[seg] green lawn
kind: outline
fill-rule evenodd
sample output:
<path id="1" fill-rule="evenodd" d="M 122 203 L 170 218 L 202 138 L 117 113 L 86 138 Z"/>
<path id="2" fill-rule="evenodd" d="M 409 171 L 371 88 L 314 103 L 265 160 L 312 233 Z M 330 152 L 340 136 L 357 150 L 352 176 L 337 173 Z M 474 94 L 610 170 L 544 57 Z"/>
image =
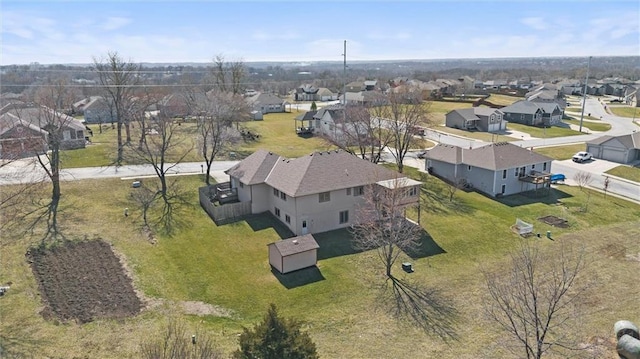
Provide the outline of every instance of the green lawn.
<path id="1" fill-rule="evenodd" d="M 564 160 L 569 159 L 575 154 L 580 151 L 584 151 L 586 146 L 583 144 L 576 144 L 572 145 L 561 146 L 545 147 L 538 147 L 534 149 L 534 152 L 542 154 L 550 157 L 556 160 Z"/>
<path id="2" fill-rule="evenodd" d="M 519 140 L 518 138 L 503 135 L 487 133 L 488 132 L 468 131 L 457 129 L 442 126 L 435 128 L 439 131 L 448 133 L 473 139 L 476 139 L 488 142 L 509 142 Z"/>
<path id="3" fill-rule="evenodd" d="M 601 132 L 607 131 L 611 129 L 611 125 L 607 123 L 601 122 L 582 121 L 583 128 L 585 127 L 592 131 L 596 131 Z M 566 123 L 575 125 L 579 126 L 581 121 L 577 120 L 570 120 L 564 119 L 563 122 Z"/>
<path id="4" fill-rule="evenodd" d="M 640 182 L 640 167 L 622 166 L 618 166 L 605 172 L 612 175 L 630 180 L 636 182 Z"/>
<path id="5" fill-rule="evenodd" d="M 540 138 L 548 138 L 570 136 L 576 135 L 580 135 L 581 133 L 577 131 L 572 130 L 568 128 L 553 126 L 545 129 L 533 126 L 529 126 L 521 124 L 513 123 L 509 123 L 506 128 L 518 131 L 527 133 L 533 137 Z"/>
<path id="6" fill-rule="evenodd" d="M 230 151 L 238 154 L 240 158 L 250 154 L 261 147 L 287 157 L 297 157 L 318 150 L 328 150 L 336 147 L 317 137 L 306 138 L 298 136 L 295 132 L 294 118 L 301 113 L 295 111 L 290 113 L 274 113 L 265 115 L 263 121 L 250 121 L 242 125 L 260 136 L 256 141 L 241 141 L 238 146 Z M 63 151 L 62 158 L 64 168 L 72 168 L 92 166 L 102 166 L 111 165 L 115 162 L 117 146 L 117 131 L 109 125 L 103 125 L 102 134 L 98 125 L 91 125 L 90 127 L 93 131 L 91 142 L 86 148 L 82 149 Z M 185 151 L 190 152 L 183 162 L 202 161 L 202 157 L 197 148 L 197 132 L 195 124 L 186 122 L 181 124 L 178 128 L 176 139 L 182 142 L 178 150 L 172 152 L 168 161 L 176 161 L 178 152 Z M 141 164 L 140 160 L 127 156 L 123 164 Z M 135 126 L 132 130 L 132 142 L 137 141 L 138 133 Z M 217 157 L 221 159 L 230 159 L 228 153 L 222 153 Z"/>
<path id="7" fill-rule="evenodd" d="M 617 116 L 633 118 L 640 118 L 640 107 L 617 106 L 609 106 L 608 108 L 611 112 Z"/>
<path id="8" fill-rule="evenodd" d="M 512 96 L 500 94 L 491 94 L 487 100 L 488 101 L 494 104 L 499 105 L 508 106 L 516 102 L 525 99 L 522 97 Z"/>
<path id="9" fill-rule="evenodd" d="M 637 263 L 618 256 L 620 252 L 638 255 L 640 245 L 637 241 L 640 206 L 609 196 L 592 193 L 589 212 L 580 212 L 587 195 L 575 187 L 559 186 L 545 197 L 509 196 L 497 201 L 474 192 L 457 191 L 453 203 L 448 200 L 445 183 L 408 168 L 407 174 L 423 180 L 421 222 L 426 232 L 423 252 L 414 258 L 402 255 L 398 262 L 411 261 L 416 271 L 409 275 L 394 267 L 395 274 L 440 291 L 442 297 L 459 311 L 457 332 L 461 341 L 448 344 L 390 316 L 377 300 L 384 278 L 375 252 L 358 253 L 348 244 L 349 234 L 341 230 L 316 236 L 320 246 L 318 269 L 279 277 L 271 274 L 265 245 L 280 238 L 270 217 L 256 216 L 227 225 L 216 226 L 198 205 L 195 189 L 202 184 L 199 176 L 176 177 L 189 192 L 188 205 L 175 213 L 180 220 L 173 237 L 160 236 L 154 246 L 141 235 L 139 212 L 128 196 L 131 190 L 129 183 L 114 179 L 63 183 L 62 222 L 68 239 L 102 237 L 122 255 L 137 287 L 152 305 L 137 317 L 121 320 L 102 320 L 82 325 L 45 320 L 39 313 L 41 304 L 34 278 L 24 258 L 29 241 L 38 241 L 17 231 L 5 232 L 0 240 L 3 257 L 0 280 L 13 283 L 0 308 L 3 323 L 2 344 L 36 357 L 135 357 L 140 339 L 153 335 L 168 317 L 185 317 L 174 303 L 181 301 L 203 301 L 231 311 L 231 317 L 203 316 L 186 316 L 191 326 L 198 325 L 212 335 L 227 354 L 237 347 L 237 337 L 243 326 L 249 326 L 261 319 L 269 303 L 277 303 L 283 315 L 302 319 L 323 358 L 385 357 L 392 358 L 415 356 L 446 358 L 475 357 L 489 349 L 500 334 L 481 312 L 486 295 L 480 269 L 503 267 L 508 257 L 507 252 L 522 240 L 508 229 L 518 217 L 533 224 L 536 232 L 552 231 L 555 241 L 543 240 L 542 245 L 553 248 L 575 237 L 585 246 L 596 275 L 590 277 L 598 291 L 588 298 L 588 311 L 600 314 L 587 317 L 577 331 L 586 342 L 595 336 L 610 337 L 611 325 L 620 318 L 633 318 L 635 307 L 634 280 L 618 274 L 637 272 Z M 568 229 L 551 228 L 535 219 L 547 215 L 556 215 L 569 220 Z M 130 207 L 130 217 L 122 217 L 123 207 Z M 408 216 L 417 220 L 417 211 L 410 210 Z"/>
<path id="10" fill-rule="evenodd" d="M 445 121 L 445 114 L 455 109 L 469 108 L 472 107 L 472 103 L 455 102 L 435 101 L 430 101 L 429 113 L 430 113 L 432 123 L 437 126 L 440 125 L 444 125 Z"/>

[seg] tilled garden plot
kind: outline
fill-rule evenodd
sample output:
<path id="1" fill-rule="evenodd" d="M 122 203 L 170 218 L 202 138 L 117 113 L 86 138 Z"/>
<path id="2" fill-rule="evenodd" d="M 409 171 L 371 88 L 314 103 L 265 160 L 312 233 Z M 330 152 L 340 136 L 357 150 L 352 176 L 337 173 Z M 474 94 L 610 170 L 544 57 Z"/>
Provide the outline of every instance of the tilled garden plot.
<path id="1" fill-rule="evenodd" d="M 135 293 L 130 279 L 125 273 L 119 260 L 113 252 L 108 244 L 100 240 L 69 242 L 46 249 L 32 249 L 26 254 L 38 283 L 45 307 L 42 314 L 46 318 L 56 317 L 62 321 L 75 320 L 80 323 L 85 323 L 100 318 L 120 318 L 136 315 L 141 309 L 141 302 Z"/>

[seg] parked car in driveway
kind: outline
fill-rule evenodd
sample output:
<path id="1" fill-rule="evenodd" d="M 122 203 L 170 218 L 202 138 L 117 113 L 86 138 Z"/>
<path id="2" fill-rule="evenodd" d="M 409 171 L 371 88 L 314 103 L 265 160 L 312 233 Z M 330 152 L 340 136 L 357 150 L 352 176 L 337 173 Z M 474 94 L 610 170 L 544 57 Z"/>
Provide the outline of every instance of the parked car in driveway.
<path id="1" fill-rule="evenodd" d="M 423 151 L 418 152 L 416 156 L 419 159 L 424 159 L 426 155 L 427 150 L 423 150 Z"/>
<path id="2" fill-rule="evenodd" d="M 576 162 L 581 163 L 592 159 L 592 154 L 588 152 L 584 151 L 581 151 L 577 153 L 572 157 L 573 162 Z"/>

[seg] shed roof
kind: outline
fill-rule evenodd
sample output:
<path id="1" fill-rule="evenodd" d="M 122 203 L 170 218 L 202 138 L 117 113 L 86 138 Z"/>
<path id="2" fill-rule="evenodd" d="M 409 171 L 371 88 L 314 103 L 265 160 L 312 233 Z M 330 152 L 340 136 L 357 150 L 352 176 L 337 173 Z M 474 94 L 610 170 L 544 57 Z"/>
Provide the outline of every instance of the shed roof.
<path id="1" fill-rule="evenodd" d="M 315 240 L 312 234 L 307 234 L 305 235 L 299 236 L 292 238 L 283 240 L 269 244 L 269 246 L 274 246 L 278 251 L 282 257 L 285 257 L 305 252 L 319 248 L 318 244 Z"/>

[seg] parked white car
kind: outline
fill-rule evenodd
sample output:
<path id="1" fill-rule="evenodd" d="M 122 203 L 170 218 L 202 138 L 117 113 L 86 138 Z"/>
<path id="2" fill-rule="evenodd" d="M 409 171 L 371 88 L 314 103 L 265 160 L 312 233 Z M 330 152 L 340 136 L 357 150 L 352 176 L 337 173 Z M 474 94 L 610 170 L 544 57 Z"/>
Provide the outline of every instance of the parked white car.
<path id="1" fill-rule="evenodd" d="M 575 162 L 581 163 L 592 159 L 592 154 L 588 152 L 582 151 L 581 151 L 577 153 L 572 157 L 572 160 Z"/>

